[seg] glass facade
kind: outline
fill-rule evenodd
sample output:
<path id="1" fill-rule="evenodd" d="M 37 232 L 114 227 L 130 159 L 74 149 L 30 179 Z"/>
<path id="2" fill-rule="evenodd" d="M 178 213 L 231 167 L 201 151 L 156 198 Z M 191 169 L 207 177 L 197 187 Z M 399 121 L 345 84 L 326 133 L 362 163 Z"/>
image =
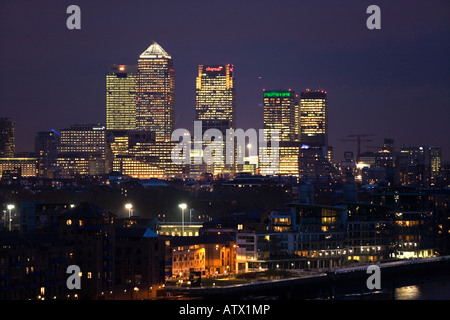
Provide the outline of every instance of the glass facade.
<path id="1" fill-rule="evenodd" d="M 228 129 L 235 129 L 236 123 L 236 103 L 235 82 L 233 72 L 234 67 L 230 64 L 224 65 L 199 65 L 198 72 L 198 76 L 196 79 L 196 121 L 202 121 L 202 135 L 209 129 L 219 129 L 224 138 Z M 226 164 L 224 159 L 222 164 L 205 165 L 205 170 L 216 175 L 220 175 L 233 174 L 236 169 L 234 165 L 230 164 Z M 203 149 L 207 146 L 204 143 Z M 225 155 L 225 148 L 222 154 Z"/>
<path id="2" fill-rule="evenodd" d="M 174 113 L 175 91 L 174 72 L 173 61 L 170 55 L 168 55 L 160 45 L 155 42 L 138 58 L 136 94 L 136 127 L 139 128 L 152 131 L 156 133 L 156 141 L 170 141 L 172 132 L 174 131 Z"/>
<path id="3" fill-rule="evenodd" d="M 109 67 L 106 77 L 106 126 L 108 130 L 130 130 L 135 129 L 136 125 L 136 66 L 120 65 L 113 65 Z"/>
<path id="4" fill-rule="evenodd" d="M 260 153 L 260 161 L 259 168 L 261 174 L 266 175 L 275 174 L 285 176 L 299 176 L 298 165 L 299 147 L 296 132 L 296 109 L 295 92 L 290 90 L 263 90 L 263 112 L 264 128 L 267 133 L 266 139 L 272 139 L 272 130 L 277 130 L 279 133 L 279 142 L 277 150 L 268 146 L 268 151 L 273 152 L 278 152 L 278 169 L 274 173 L 272 169 L 267 170 L 267 166 L 263 165 L 264 153 Z"/>
<path id="5" fill-rule="evenodd" d="M 295 131 L 295 95 L 294 91 L 286 90 L 264 90 L 263 94 L 264 102 L 264 110 L 263 114 L 264 120 L 264 129 L 269 129 L 269 139 L 270 139 L 270 130 L 278 130 L 279 132 L 280 141 L 292 142 L 296 140 Z"/>
<path id="6" fill-rule="evenodd" d="M 326 92 L 322 91 L 308 91 L 301 93 L 299 105 L 300 111 L 300 126 L 299 130 L 300 134 L 300 143 L 306 145 L 314 147 L 328 147 L 328 102 Z"/>
<path id="7" fill-rule="evenodd" d="M 198 71 L 198 76 L 196 80 L 196 120 L 202 120 L 202 126 L 205 131 L 210 128 L 216 128 L 222 131 L 229 128 L 235 128 L 236 116 L 236 106 L 235 83 L 233 72 L 233 65 L 227 64 L 225 65 L 200 65 Z M 222 121 L 222 127 L 217 127 L 217 121 Z M 208 125 L 208 120 L 212 120 L 213 125 Z"/>

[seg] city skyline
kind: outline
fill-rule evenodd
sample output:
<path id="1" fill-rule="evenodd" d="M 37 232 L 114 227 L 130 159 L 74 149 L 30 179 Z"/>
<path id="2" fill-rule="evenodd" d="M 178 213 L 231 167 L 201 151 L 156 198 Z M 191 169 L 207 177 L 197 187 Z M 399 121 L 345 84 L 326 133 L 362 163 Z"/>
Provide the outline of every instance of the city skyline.
<path id="1" fill-rule="evenodd" d="M 278 310 L 298 309 L 298 300 L 429 300 L 450 299 L 450 136 L 447 129 L 450 116 L 450 2 L 445 0 L 347 1 L 322 0 L 134 1 L 18 1 L 0 1 L 0 179 L 0 300 L 154 300 L 166 316 L 218 314 L 280 315 Z M 226 302 L 223 308 L 208 305 L 214 300 Z"/>
<path id="2" fill-rule="evenodd" d="M 372 144 L 381 144 L 382 138 L 394 138 L 396 150 L 405 145 L 441 145 L 443 161 L 448 161 L 449 139 L 446 128 L 448 97 L 446 84 L 448 84 L 448 42 L 449 28 L 444 16 L 449 5 L 439 1 L 411 4 L 407 2 L 393 4 L 379 1 L 383 17 L 382 30 L 369 31 L 365 26 L 365 5 L 354 2 L 342 6 L 326 1 L 313 4 L 306 2 L 299 4 L 284 2 L 278 7 L 270 7 L 272 2 L 266 1 L 242 5 L 231 1 L 230 8 L 237 27 L 223 28 L 228 14 L 221 12 L 216 13 L 217 24 L 210 24 L 210 28 L 202 29 L 194 17 L 205 16 L 210 23 L 212 18 L 206 15 L 215 6 L 201 1 L 189 7 L 181 2 L 159 5 L 158 11 L 170 10 L 173 14 L 167 23 L 157 17 L 140 33 L 129 35 L 130 30 L 138 30 L 142 23 L 129 17 L 137 4 L 132 4 L 124 8 L 113 2 L 106 9 L 81 1 L 79 5 L 82 11 L 82 30 L 70 31 L 65 28 L 65 4 L 24 6 L 10 2 L 3 3 L 0 34 L 9 49 L 2 52 L 1 67 L 9 77 L 2 77 L 2 99 L 0 103 L 5 106 L 2 116 L 11 117 L 16 123 L 16 152 L 32 151 L 35 132 L 64 128 L 76 123 L 106 123 L 104 88 L 104 69 L 109 64 L 135 64 L 142 47 L 156 40 L 173 56 L 176 73 L 175 128 L 192 128 L 195 111 L 195 75 L 199 64 L 231 63 L 235 65 L 237 86 L 237 128 L 262 128 L 263 119 L 261 92 L 264 88 L 290 88 L 295 91 L 323 89 L 329 93 L 329 144 L 334 147 L 336 161 L 342 160 L 344 151 L 356 149 L 356 144 L 339 141 L 352 134 L 377 134 Z M 27 19 L 19 26 L 7 16 L 20 9 Z M 170 26 L 171 19 L 180 19 L 187 24 L 184 31 Z M 121 17 L 121 22 L 106 28 L 101 27 L 109 13 L 109 19 Z M 323 9 L 327 24 L 314 13 L 308 18 L 305 12 L 316 12 Z M 92 40 L 100 35 L 109 40 L 113 33 L 116 41 Z M 42 115 L 37 122 L 33 112 L 37 107 Z M 404 26 L 405 16 L 418 18 Z M 27 88 L 31 94 L 19 95 L 19 88 Z M 25 48 L 31 50 L 33 54 L 24 60 Z M 215 32 L 223 36 L 221 40 L 210 36 Z M 9 32 L 13 29 L 17 36 L 12 38 Z M 152 8 L 143 6 L 143 14 Z M 194 30 L 198 31 L 198 36 L 190 37 Z M 263 24 L 270 17 L 274 23 Z M 39 97 L 34 104 L 28 99 Z M 349 126 L 348 117 L 355 120 Z M 32 30 L 39 20 L 40 27 Z M 20 37 L 27 33 L 32 37 Z M 247 17 L 259 16 L 256 20 Z M 15 73 L 21 69 L 20 77 Z M 19 116 L 30 113 L 30 117 Z"/>

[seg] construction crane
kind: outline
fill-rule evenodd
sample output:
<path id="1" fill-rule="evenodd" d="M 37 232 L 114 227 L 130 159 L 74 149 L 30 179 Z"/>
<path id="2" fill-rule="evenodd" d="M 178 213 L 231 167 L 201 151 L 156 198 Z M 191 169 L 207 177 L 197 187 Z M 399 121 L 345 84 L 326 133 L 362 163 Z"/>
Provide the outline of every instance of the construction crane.
<path id="1" fill-rule="evenodd" d="M 357 142 L 357 157 L 358 159 L 361 153 L 361 142 L 370 142 L 373 140 L 369 139 L 361 139 L 362 137 L 375 136 L 377 135 L 375 134 L 353 134 L 346 137 L 348 137 L 357 138 L 355 139 L 340 139 L 340 141 L 344 141 Z"/>

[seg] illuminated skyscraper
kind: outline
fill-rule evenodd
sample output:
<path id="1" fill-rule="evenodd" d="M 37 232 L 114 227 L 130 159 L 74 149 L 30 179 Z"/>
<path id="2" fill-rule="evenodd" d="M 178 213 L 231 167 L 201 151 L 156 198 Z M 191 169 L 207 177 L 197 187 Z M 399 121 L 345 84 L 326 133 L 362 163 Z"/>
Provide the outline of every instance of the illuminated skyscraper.
<path id="1" fill-rule="evenodd" d="M 14 157 L 15 151 L 15 124 L 13 120 L 9 118 L 0 118 L 0 157 L 7 157 L 11 158 Z"/>
<path id="2" fill-rule="evenodd" d="M 328 106 L 327 93 L 322 90 L 310 91 L 308 88 L 305 92 L 301 92 L 299 104 L 299 141 L 301 146 L 299 158 L 299 173 L 300 181 L 305 182 L 307 181 L 316 184 L 328 184 L 339 176 L 339 172 L 332 162 L 332 149 L 328 144 Z"/>
<path id="3" fill-rule="evenodd" d="M 307 88 L 306 92 L 301 92 L 299 105 L 300 109 L 300 126 L 299 130 L 300 138 L 300 143 L 312 147 L 328 147 L 328 102 L 326 92 L 322 91 L 309 91 Z"/>
<path id="4" fill-rule="evenodd" d="M 209 129 L 219 129 L 225 138 L 227 129 L 235 129 L 236 123 L 236 101 L 235 80 L 233 74 L 234 65 L 228 64 L 224 65 L 199 65 L 198 72 L 198 76 L 196 79 L 196 120 L 202 122 L 202 134 Z M 205 169 L 206 171 L 216 174 L 233 174 L 236 168 L 233 164 L 223 165 L 216 164 Z M 224 149 L 223 155 L 226 154 Z"/>
<path id="5" fill-rule="evenodd" d="M 279 143 L 276 149 L 268 146 L 268 151 L 278 152 L 279 161 L 278 162 L 278 169 L 274 173 L 272 169 L 266 170 L 266 168 L 262 163 L 264 160 L 261 153 L 259 160 L 259 170 L 262 175 L 270 174 L 275 174 L 285 176 L 298 176 L 298 165 L 299 145 L 296 133 L 296 111 L 295 92 L 290 90 L 263 90 L 263 103 L 264 109 L 263 113 L 264 129 L 268 130 L 267 139 L 273 139 L 273 131 L 277 129 L 279 137 Z"/>
<path id="6" fill-rule="evenodd" d="M 138 60 L 136 90 L 136 128 L 156 132 L 156 141 L 170 141 L 172 133 L 174 129 L 174 101 L 175 97 L 174 76 L 174 70 L 172 58 L 158 43 L 154 42 L 151 46 L 141 54 Z"/>
<path id="7" fill-rule="evenodd" d="M 225 65 L 200 65 L 198 71 L 198 76 L 196 80 L 196 120 L 202 121 L 202 127 L 204 131 L 210 128 L 216 128 L 220 130 L 225 134 L 225 130 L 231 128 L 235 128 L 236 122 L 236 101 L 235 82 L 233 74 L 233 65 L 227 64 Z"/>
<path id="8" fill-rule="evenodd" d="M 295 141 L 295 95 L 294 91 L 288 90 L 263 90 L 264 108 L 264 129 L 273 130 L 278 130 L 279 132 L 280 141 L 287 142 L 291 142 Z"/>
<path id="9" fill-rule="evenodd" d="M 108 68 L 108 71 L 106 77 L 106 126 L 107 130 L 130 130 L 135 129 L 136 125 L 136 66 L 120 65 L 113 65 Z"/>

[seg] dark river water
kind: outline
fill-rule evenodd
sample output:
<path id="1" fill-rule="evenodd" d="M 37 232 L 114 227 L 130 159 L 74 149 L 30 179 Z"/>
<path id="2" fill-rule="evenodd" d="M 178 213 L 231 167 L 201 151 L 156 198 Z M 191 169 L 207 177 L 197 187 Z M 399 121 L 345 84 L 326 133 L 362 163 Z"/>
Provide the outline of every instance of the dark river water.
<path id="1" fill-rule="evenodd" d="M 450 300 L 450 275 L 431 276 L 429 277 L 417 279 L 412 283 L 398 283 L 383 289 L 370 292 L 367 291 L 363 292 L 337 292 L 333 299 L 338 300 L 387 300 Z"/>

